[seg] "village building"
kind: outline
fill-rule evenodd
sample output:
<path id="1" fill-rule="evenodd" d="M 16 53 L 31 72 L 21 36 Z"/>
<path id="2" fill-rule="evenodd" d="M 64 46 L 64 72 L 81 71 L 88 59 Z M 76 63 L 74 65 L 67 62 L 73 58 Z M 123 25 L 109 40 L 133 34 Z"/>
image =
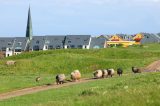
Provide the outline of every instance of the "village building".
<path id="1" fill-rule="evenodd" d="M 160 36 L 158 34 L 154 34 L 144 33 L 143 35 L 143 39 L 139 42 L 142 44 L 153 43 L 160 43 Z"/>
<path id="2" fill-rule="evenodd" d="M 13 38 L 0 38 L 0 50 L 5 57 L 12 56 L 13 54 L 13 48 L 15 41 L 15 39 Z"/>
<path id="3" fill-rule="evenodd" d="M 75 48 L 80 49 L 89 49 L 91 41 L 91 35 L 67 35 L 65 41 L 65 43 L 64 48 L 67 49 L 72 48 L 73 49 L 77 49 Z"/>
<path id="4" fill-rule="evenodd" d="M 28 51 L 29 39 L 25 37 L 17 37 L 13 40 L 15 41 L 13 47 L 13 54 L 16 55 L 21 54 L 23 52 Z"/>
<path id="5" fill-rule="evenodd" d="M 91 40 L 90 49 L 94 49 L 107 48 L 106 42 L 107 44 L 107 39 L 102 37 L 92 37 Z"/>
<path id="6" fill-rule="evenodd" d="M 46 37 L 48 44 L 48 48 L 49 50 L 56 49 L 63 49 L 64 47 L 66 36 L 64 35 L 55 36 L 53 35 L 51 36 L 47 35 Z"/>

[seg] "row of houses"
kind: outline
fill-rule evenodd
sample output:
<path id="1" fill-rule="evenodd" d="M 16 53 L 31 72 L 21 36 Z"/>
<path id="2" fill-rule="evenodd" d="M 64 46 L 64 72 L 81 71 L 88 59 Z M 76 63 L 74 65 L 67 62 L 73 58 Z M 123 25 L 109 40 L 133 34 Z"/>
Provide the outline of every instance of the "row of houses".
<path id="1" fill-rule="evenodd" d="M 58 49 L 83 49 L 100 48 L 106 48 L 106 40 L 105 38 L 91 37 L 91 35 L 70 35 L 66 36 L 33 36 L 32 40 L 28 39 L 30 38 L 24 37 L 6 38 L 0 38 L 0 52 L 2 52 L 6 57 L 14 55 L 21 54 L 22 52 L 29 51 L 49 50 Z"/>
<path id="2" fill-rule="evenodd" d="M 51 35 L 41 36 L 33 36 L 32 39 L 29 39 L 29 37 L 20 37 L 4 38 L 0 38 L 0 52 L 4 54 L 5 56 L 6 57 L 14 55 L 21 54 L 22 52 L 31 51 L 49 50 L 58 49 L 92 49 L 105 48 L 110 47 L 110 45 L 114 46 L 119 45 L 121 44 L 122 46 L 127 47 L 132 45 L 136 45 L 148 43 L 160 43 L 160 34 L 138 33 L 140 34 L 132 35 L 119 34 L 113 35 L 103 35 L 95 37 L 93 37 L 90 35 L 65 35 L 55 36 Z"/>

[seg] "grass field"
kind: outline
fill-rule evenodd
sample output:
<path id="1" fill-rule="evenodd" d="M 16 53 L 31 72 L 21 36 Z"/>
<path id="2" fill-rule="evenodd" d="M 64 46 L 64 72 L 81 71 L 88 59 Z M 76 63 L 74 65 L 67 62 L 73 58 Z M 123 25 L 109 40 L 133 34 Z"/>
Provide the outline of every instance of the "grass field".
<path id="1" fill-rule="evenodd" d="M 70 86 L 57 89 L 50 90 L 37 93 L 14 98 L 6 100 L 0 102 L 0 106 L 159 106 L 160 104 L 160 100 L 159 102 L 160 96 L 160 73 L 144 73 L 142 74 L 130 74 L 120 77 L 116 77 L 98 80 L 91 82 L 75 85 Z"/>
<path id="2" fill-rule="evenodd" d="M 139 46 L 132 47 L 126 48 L 109 48 L 105 49 L 87 50 L 80 50 L 76 49 L 70 50 L 61 50 L 45 51 L 35 52 L 25 53 L 17 56 L 13 56 L 2 60 L 0 62 L 0 93 L 10 91 L 17 89 L 21 89 L 23 88 L 46 84 L 55 82 L 55 75 L 59 73 L 63 73 L 67 74 L 68 78 L 71 71 L 78 69 L 82 72 L 83 77 L 92 77 L 92 72 L 96 70 L 96 69 L 113 68 L 115 69 L 119 67 L 123 68 L 125 73 L 130 73 L 131 71 L 131 67 L 133 66 L 144 67 L 156 60 L 160 59 L 160 44 L 150 44 L 148 45 L 143 46 L 145 47 Z M 15 66 L 6 66 L 5 63 L 8 60 L 14 60 L 17 62 Z M 42 80 L 38 83 L 35 82 L 35 78 L 38 76 L 42 76 Z"/>

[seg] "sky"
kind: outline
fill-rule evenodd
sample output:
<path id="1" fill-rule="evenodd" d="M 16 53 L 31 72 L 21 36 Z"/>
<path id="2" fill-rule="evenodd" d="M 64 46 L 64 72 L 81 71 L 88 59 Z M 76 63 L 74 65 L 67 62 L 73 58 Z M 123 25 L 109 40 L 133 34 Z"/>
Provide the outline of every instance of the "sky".
<path id="1" fill-rule="evenodd" d="M 94 36 L 106 34 L 118 34 L 122 33 L 127 34 L 135 34 L 141 32 L 156 33 L 160 32 L 160 0 L 0 0 L 0 37 L 21 37 L 25 36 L 26 30 L 27 19 L 29 4 L 31 8 L 32 21 L 33 31 L 34 36 L 53 35 L 75 35 L 73 34 L 80 35 L 92 35 Z"/>

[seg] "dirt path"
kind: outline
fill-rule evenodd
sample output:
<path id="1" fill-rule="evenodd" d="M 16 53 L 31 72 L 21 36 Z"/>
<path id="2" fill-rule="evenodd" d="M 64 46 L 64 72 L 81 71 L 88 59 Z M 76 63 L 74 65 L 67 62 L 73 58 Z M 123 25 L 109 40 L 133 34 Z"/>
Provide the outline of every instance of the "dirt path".
<path id="1" fill-rule="evenodd" d="M 156 61 L 147 66 L 144 70 L 144 72 L 155 72 L 160 71 L 160 60 Z"/>
<path id="2" fill-rule="evenodd" d="M 10 92 L 0 94 L 0 101 L 14 97 L 20 96 L 28 94 L 31 94 L 42 91 L 53 89 L 64 87 L 72 85 L 81 84 L 79 83 L 84 83 L 96 80 L 94 79 L 83 79 L 77 82 L 71 82 L 65 83 L 61 85 L 55 85 L 57 84 L 50 85 L 46 85 L 34 87 L 22 89 L 21 90 L 17 90 Z"/>

